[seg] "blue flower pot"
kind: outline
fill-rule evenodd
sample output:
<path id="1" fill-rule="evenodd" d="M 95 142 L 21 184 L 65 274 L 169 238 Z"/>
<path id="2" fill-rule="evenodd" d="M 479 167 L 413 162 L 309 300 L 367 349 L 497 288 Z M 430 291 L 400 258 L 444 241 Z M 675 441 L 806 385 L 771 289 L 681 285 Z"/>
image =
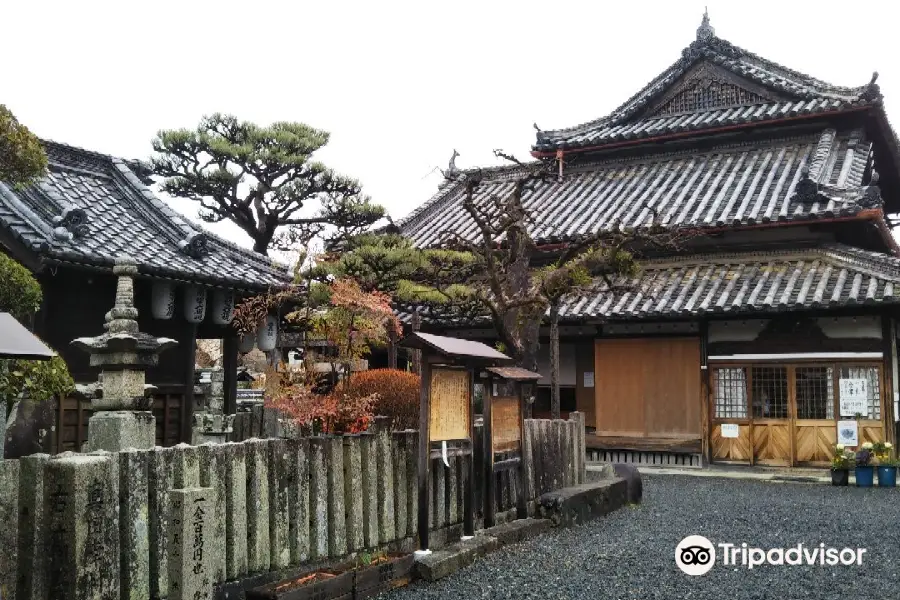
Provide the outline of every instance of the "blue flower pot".
<path id="1" fill-rule="evenodd" d="M 878 482 L 879 487 L 896 487 L 897 472 L 897 468 L 893 466 L 877 466 Z"/>
<path id="2" fill-rule="evenodd" d="M 873 487 L 874 479 L 874 466 L 857 466 L 855 470 L 856 486 L 859 487 Z"/>

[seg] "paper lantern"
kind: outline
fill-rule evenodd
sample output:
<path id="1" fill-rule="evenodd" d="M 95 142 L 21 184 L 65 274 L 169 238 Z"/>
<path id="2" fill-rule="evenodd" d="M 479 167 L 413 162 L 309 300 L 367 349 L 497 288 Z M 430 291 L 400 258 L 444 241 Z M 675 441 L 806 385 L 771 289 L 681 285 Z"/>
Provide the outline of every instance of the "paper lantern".
<path id="1" fill-rule="evenodd" d="M 257 339 L 257 346 L 261 351 L 266 352 L 274 350 L 277 342 L 278 328 L 278 318 L 274 315 L 268 315 L 258 332 Z"/>
<path id="2" fill-rule="evenodd" d="M 251 332 L 243 335 L 240 339 L 238 349 L 240 353 L 245 353 L 250 352 L 254 348 L 256 341 L 256 332 Z"/>
<path id="3" fill-rule="evenodd" d="M 198 324 L 202 322 L 205 316 L 206 310 L 206 298 L 207 294 L 206 289 L 198 286 L 191 286 L 185 289 L 184 310 L 185 318 L 189 323 Z"/>
<path id="4" fill-rule="evenodd" d="M 232 320 L 235 306 L 234 301 L 234 293 L 230 290 L 216 290 L 213 295 L 212 306 L 212 319 L 215 324 L 220 325 L 228 325 Z"/>
<path id="5" fill-rule="evenodd" d="M 175 292 L 175 286 L 172 282 L 166 281 L 154 281 L 151 294 L 152 300 L 152 314 L 155 319 L 167 320 L 172 318 L 175 312 L 176 299 Z"/>

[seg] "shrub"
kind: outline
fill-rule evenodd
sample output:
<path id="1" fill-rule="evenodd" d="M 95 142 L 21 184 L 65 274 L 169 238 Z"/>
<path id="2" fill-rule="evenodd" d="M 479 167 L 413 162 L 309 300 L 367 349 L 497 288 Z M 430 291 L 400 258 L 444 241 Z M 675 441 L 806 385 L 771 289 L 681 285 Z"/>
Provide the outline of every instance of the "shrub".
<path id="1" fill-rule="evenodd" d="M 8 312 L 15 318 L 21 322 L 26 322 L 40 306 L 42 298 L 42 291 L 40 285 L 28 269 L 11 258 L 0 252 L 0 310 Z"/>
<path id="2" fill-rule="evenodd" d="M 375 369 L 354 374 L 351 378 L 349 388 L 345 393 L 357 397 L 374 395 L 378 398 L 374 402 L 373 411 L 375 415 L 390 417 L 392 430 L 418 429 L 420 382 L 419 376 L 405 371 L 393 369 Z"/>
<path id="3" fill-rule="evenodd" d="M 283 388 L 279 394 L 266 401 L 267 405 L 279 410 L 304 428 L 308 428 L 313 435 L 323 434 L 351 434 L 366 431 L 372 420 L 372 408 L 375 396 L 352 396 L 336 392 L 328 395 L 316 395 L 308 386 L 301 384 L 294 384 Z"/>

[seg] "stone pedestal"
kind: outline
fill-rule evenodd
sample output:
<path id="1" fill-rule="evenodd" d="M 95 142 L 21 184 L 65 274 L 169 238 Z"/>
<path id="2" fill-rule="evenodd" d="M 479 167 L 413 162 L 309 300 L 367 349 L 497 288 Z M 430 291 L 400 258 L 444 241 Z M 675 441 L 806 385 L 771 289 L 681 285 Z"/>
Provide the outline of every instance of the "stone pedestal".
<path id="1" fill-rule="evenodd" d="M 127 449 L 148 449 L 154 447 L 156 434 L 155 419 L 150 411 L 97 411 L 90 419 L 88 425 L 88 444 L 91 451 L 102 450 L 112 452 L 117 452 Z"/>
<path id="2" fill-rule="evenodd" d="M 194 416 L 192 432 L 192 445 L 200 445 L 206 443 L 213 443 L 220 444 L 228 441 L 228 436 L 233 430 L 234 415 L 226 415 L 210 412 L 204 413 L 196 413 Z"/>

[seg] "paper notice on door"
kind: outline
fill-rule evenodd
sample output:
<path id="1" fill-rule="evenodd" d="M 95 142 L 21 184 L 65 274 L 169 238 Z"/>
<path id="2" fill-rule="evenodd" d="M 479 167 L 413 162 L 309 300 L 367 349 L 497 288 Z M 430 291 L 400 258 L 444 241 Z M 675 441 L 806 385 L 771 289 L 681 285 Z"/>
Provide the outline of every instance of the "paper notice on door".
<path id="1" fill-rule="evenodd" d="M 585 371 L 583 376 L 584 386 L 586 388 L 594 388 L 594 371 L 589 372 Z"/>
<path id="2" fill-rule="evenodd" d="M 846 420 L 837 422 L 837 443 L 846 446 L 854 447 L 859 445 L 858 432 L 858 423 L 854 420 Z"/>
<path id="3" fill-rule="evenodd" d="M 739 438 L 739 424 L 721 424 L 721 436 L 724 438 Z"/>
<path id="4" fill-rule="evenodd" d="M 840 379 L 839 384 L 839 398 L 840 416 L 851 417 L 857 414 L 868 415 L 868 381 L 865 379 Z"/>

